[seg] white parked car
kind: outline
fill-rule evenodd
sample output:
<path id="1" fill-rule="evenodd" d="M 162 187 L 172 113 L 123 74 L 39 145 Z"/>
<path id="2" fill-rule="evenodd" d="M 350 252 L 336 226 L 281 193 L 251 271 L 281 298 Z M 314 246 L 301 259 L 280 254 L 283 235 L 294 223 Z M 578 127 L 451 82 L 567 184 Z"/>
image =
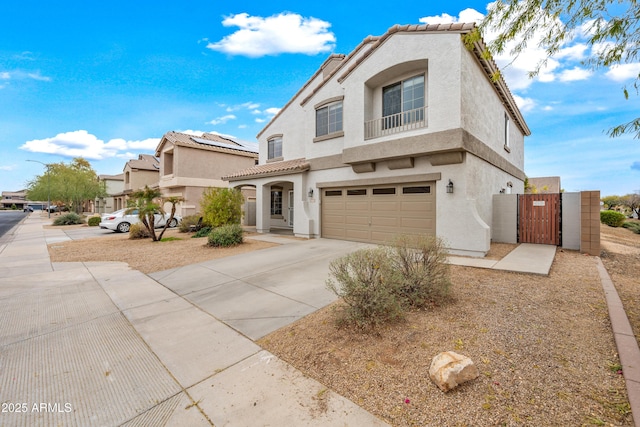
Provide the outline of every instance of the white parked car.
<path id="1" fill-rule="evenodd" d="M 112 213 L 102 215 L 101 221 L 99 224 L 100 228 L 113 230 L 117 232 L 129 232 L 130 226 L 140 222 L 137 208 L 127 213 L 127 209 L 123 209 Z M 162 228 L 170 217 L 170 213 L 161 214 L 156 212 L 154 223 L 156 228 Z M 181 217 L 176 215 L 168 226 L 172 228 L 177 226 L 181 222 Z"/>

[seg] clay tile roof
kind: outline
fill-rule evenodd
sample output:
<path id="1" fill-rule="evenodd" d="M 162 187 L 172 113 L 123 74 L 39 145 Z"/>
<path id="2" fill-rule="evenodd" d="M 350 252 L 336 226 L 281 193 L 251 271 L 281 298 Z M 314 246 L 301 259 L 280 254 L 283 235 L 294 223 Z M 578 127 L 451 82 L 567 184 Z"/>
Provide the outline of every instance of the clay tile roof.
<path id="1" fill-rule="evenodd" d="M 258 154 L 254 149 L 245 146 L 231 139 L 216 134 L 204 133 L 200 136 L 197 136 L 171 131 L 164 135 L 156 149 L 156 156 L 160 156 L 163 145 L 168 141 L 175 145 L 184 146 L 210 151 L 214 151 L 234 154 L 243 156 L 256 158 Z"/>
<path id="2" fill-rule="evenodd" d="M 227 176 L 222 177 L 223 180 L 230 181 L 236 181 L 246 179 L 271 176 L 292 174 L 304 171 L 309 170 L 310 165 L 305 158 L 301 158 L 292 160 L 283 161 L 258 165 L 239 171 Z"/>
<path id="3" fill-rule="evenodd" d="M 138 159 L 133 159 L 128 161 L 127 164 L 131 169 L 146 170 L 159 171 L 159 160 L 152 155 L 140 154 Z"/>

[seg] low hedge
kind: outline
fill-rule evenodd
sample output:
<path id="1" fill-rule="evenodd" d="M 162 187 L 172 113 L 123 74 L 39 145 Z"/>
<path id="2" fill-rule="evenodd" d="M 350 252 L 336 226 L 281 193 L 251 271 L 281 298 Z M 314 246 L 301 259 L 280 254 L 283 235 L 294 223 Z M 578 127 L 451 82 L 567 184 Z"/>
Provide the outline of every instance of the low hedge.
<path id="1" fill-rule="evenodd" d="M 66 225 L 70 225 L 83 224 L 84 222 L 81 216 L 77 214 L 72 212 L 73 213 L 68 213 L 63 215 L 59 217 L 54 220 L 53 225 L 57 226 Z"/>
<path id="2" fill-rule="evenodd" d="M 614 227 L 620 227 L 624 224 L 626 219 L 625 215 L 619 212 L 608 210 L 600 212 L 600 218 L 601 222 L 609 226 Z"/>
<path id="3" fill-rule="evenodd" d="M 208 246 L 219 247 L 225 247 L 234 246 L 243 243 L 243 228 L 238 224 L 228 224 L 213 229 L 208 236 Z"/>

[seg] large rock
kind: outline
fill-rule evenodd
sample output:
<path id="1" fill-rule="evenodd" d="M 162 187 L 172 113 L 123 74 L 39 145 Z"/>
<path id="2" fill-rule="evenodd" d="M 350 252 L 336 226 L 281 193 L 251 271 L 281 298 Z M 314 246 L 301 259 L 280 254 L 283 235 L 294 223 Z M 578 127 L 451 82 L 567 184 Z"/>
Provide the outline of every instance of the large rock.
<path id="1" fill-rule="evenodd" d="M 429 374 L 431 379 L 442 391 L 446 392 L 456 387 L 461 384 L 479 377 L 479 373 L 478 369 L 470 358 L 451 351 L 438 354 L 434 357 L 429 368 Z"/>

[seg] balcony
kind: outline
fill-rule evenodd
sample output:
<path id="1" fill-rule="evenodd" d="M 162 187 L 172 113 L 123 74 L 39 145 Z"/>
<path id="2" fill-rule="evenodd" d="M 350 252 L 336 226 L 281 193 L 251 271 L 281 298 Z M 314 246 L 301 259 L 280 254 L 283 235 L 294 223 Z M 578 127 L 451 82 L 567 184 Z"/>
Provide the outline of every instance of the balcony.
<path id="1" fill-rule="evenodd" d="M 365 122 L 364 124 L 365 136 L 365 140 L 371 139 L 379 137 L 427 127 L 427 107 L 420 108 L 406 111 Z"/>

